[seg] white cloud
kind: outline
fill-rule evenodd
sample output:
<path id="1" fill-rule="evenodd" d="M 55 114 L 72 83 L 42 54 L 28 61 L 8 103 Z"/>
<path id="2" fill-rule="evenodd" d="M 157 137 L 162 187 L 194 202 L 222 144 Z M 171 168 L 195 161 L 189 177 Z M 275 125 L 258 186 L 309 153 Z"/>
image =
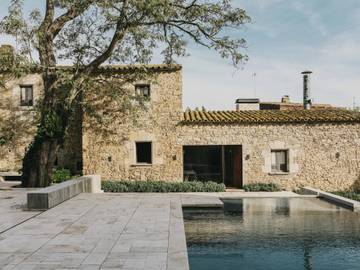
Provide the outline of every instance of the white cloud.
<path id="1" fill-rule="evenodd" d="M 324 56 L 322 57 L 330 59 L 339 63 L 355 62 L 360 63 L 360 56 L 359 49 L 360 39 L 359 35 L 354 35 L 354 33 L 345 33 L 347 32 L 336 35 L 330 39 L 326 45 L 318 51 Z"/>
<path id="2" fill-rule="evenodd" d="M 274 5 L 284 2 L 284 0 L 252 0 L 252 4 L 253 4 L 257 7 L 262 9 L 266 9 Z"/>
<path id="3" fill-rule="evenodd" d="M 326 26 L 322 20 L 320 14 L 316 12 L 315 12 L 314 8 L 310 5 L 305 5 L 304 2 L 295 1 L 290 3 L 293 9 L 303 14 L 308 20 L 314 29 L 318 29 L 317 30 L 322 36 L 326 36 L 328 35 L 328 31 Z"/>
<path id="4" fill-rule="evenodd" d="M 195 54 L 193 56 L 182 61 L 184 65 L 184 91 L 184 107 L 190 106 L 192 108 L 203 105 L 209 109 L 234 109 L 234 102 L 236 98 L 245 98 L 254 96 L 253 72 L 257 72 L 257 93 L 259 98 L 263 101 L 279 101 L 282 96 L 286 94 L 290 95 L 292 101 L 302 102 L 302 82 L 301 71 L 309 68 L 314 71 L 312 78 L 312 96 L 316 103 L 329 103 L 338 106 L 351 106 L 353 97 L 357 97 L 360 102 L 360 78 L 357 73 L 351 66 L 331 64 L 322 60 L 327 55 L 318 55 L 319 58 L 312 62 L 301 61 L 293 62 L 285 57 L 281 58 L 260 56 L 253 56 L 243 70 L 235 72 L 233 68 L 224 64 L 213 56 L 208 55 L 201 57 Z"/>

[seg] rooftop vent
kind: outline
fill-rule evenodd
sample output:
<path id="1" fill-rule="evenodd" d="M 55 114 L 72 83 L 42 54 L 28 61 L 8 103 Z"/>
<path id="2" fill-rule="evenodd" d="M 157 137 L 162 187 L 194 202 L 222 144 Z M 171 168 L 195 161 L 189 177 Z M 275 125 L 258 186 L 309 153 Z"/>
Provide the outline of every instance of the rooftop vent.
<path id="1" fill-rule="evenodd" d="M 236 110 L 238 111 L 251 110 L 259 110 L 260 104 L 260 100 L 256 98 L 240 98 L 235 101 L 236 106 Z"/>
<path id="2" fill-rule="evenodd" d="M 312 73 L 312 71 L 305 71 L 301 73 L 303 76 L 303 105 L 305 110 L 311 109 L 312 101 L 310 97 L 310 76 Z"/>

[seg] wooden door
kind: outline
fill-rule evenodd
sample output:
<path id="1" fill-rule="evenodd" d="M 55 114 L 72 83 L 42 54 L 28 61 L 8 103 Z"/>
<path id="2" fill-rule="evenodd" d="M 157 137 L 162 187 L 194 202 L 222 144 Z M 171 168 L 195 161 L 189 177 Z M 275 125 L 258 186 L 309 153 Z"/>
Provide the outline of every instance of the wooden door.
<path id="1" fill-rule="evenodd" d="M 224 184 L 228 187 L 234 187 L 238 188 L 242 187 L 242 149 L 241 145 L 226 145 L 228 146 L 224 146 L 224 156 L 225 154 L 224 161 L 225 172 L 224 179 Z"/>

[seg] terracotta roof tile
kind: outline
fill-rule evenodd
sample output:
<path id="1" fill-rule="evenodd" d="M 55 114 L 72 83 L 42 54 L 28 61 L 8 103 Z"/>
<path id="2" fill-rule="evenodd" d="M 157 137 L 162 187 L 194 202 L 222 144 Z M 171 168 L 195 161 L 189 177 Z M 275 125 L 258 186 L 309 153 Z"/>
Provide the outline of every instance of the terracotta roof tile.
<path id="1" fill-rule="evenodd" d="M 325 109 L 323 110 L 300 110 L 296 111 L 276 110 L 270 110 L 226 111 L 185 111 L 183 117 L 183 124 L 187 124 L 226 123 L 238 124 L 245 123 L 311 123 L 334 122 L 355 122 L 360 123 L 360 113 L 343 109 Z"/>
<path id="2" fill-rule="evenodd" d="M 182 66 L 177 64 L 150 64 L 146 65 L 136 64 L 130 64 L 128 65 L 103 65 L 98 68 L 99 71 L 129 71 L 142 69 L 146 69 L 158 71 L 178 70 L 182 69 Z M 70 65 L 59 65 L 58 64 L 57 69 L 67 70 L 71 70 L 75 69 L 75 67 Z M 8 67 L 1 67 L 0 65 L 0 72 L 4 72 L 8 71 Z M 34 72 L 36 72 L 40 71 L 40 68 L 38 68 L 34 67 Z"/>
<path id="3" fill-rule="evenodd" d="M 178 64 L 149 64 L 145 65 L 139 64 L 130 64 L 128 65 L 103 65 L 98 68 L 99 70 L 110 71 L 128 71 L 140 69 L 159 70 L 178 70 L 182 68 L 182 66 Z M 58 68 L 67 69 L 74 69 L 74 67 L 72 66 L 62 66 L 60 65 L 56 67 Z"/>

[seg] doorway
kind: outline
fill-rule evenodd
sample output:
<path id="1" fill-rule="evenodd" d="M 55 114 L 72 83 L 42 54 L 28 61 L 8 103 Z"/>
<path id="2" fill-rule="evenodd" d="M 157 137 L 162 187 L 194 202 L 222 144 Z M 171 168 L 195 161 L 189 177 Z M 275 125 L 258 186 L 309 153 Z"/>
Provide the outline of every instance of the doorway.
<path id="1" fill-rule="evenodd" d="M 224 160 L 225 158 L 224 167 L 224 184 L 228 187 L 233 187 L 237 188 L 242 187 L 242 147 L 239 145 L 226 145 L 228 146 L 224 146 Z"/>
<path id="2" fill-rule="evenodd" d="M 183 157 L 184 165 L 183 170 L 184 180 L 191 181 L 213 181 L 219 183 L 224 183 L 227 187 L 242 188 L 243 171 L 242 169 L 243 165 L 242 150 L 242 145 L 196 145 L 198 146 L 183 146 Z"/>

